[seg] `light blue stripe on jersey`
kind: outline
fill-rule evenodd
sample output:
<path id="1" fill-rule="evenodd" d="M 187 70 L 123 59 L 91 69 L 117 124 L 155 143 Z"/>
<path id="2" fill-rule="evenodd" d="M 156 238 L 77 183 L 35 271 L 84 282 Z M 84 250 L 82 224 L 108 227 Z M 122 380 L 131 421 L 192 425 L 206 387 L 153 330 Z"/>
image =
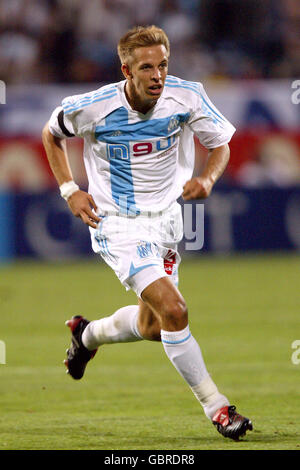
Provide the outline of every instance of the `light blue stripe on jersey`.
<path id="1" fill-rule="evenodd" d="M 97 126 L 95 135 L 98 140 L 103 141 L 107 143 L 107 154 L 110 165 L 111 185 L 112 196 L 114 200 L 119 207 L 121 213 L 125 214 L 132 213 L 137 214 L 140 212 L 135 203 L 133 179 L 131 170 L 130 151 L 129 144 L 123 135 L 119 136 L 113 142 L 100 137 L 106 134 L 108 128 L 112 132 L 118 132 L 120 125 L 124 126 L 128 125 L 128 112 L 125 107 L 120 107 L 106 117 L 105 124 L 104 126 Z"/>
<path id="2" fill-rule="evenodd" d="M 111 89 L 100 92 L 98 92 L 93 95 L 89 97 L 87 96 L 82 98 L 72 103 L 67 102 L 69 101 L 63 100 L 62 104 L 64 111 L 65 114 L 68 114 L 72 112 L 80 109 L 96 102 L 97 102 L 109 99 L 117 95 L 117 91 L 116 88 L 111 88 Z"/>
<path id="3" fill-rule="evenodd" d="M 80 104 L 85 103 L 91 101 L 100 96 L 103 96 L 111 93 L 117 90 L 116 89 L 115 87 L 109 87 L 109 88 L 105 90 L 101 89 L 95 92 L 91 95 L 85 95 L 80 98 L 79 98 L 73 103 L 67 104 L 69 99 L 65 99 L 66 103 L 64 106 L 65 111 L 66 110 L 70 108 L 80 106 Z"/>
<path id="4" fill-rule="evenodd" d="M 191 82 L 182 80 L 175 78 L 167 77 L 166 80 L 165 84 L 171 86 L 173 85 L 174 87 L 176 86 L 182 88 L 186 88 L 190 89 L 198 94 L 200 94 L 200 90 L 199 86 L 200 85 L 195 82 Z"/>
<path id="5" fill-rule="evenodd" d="M 172 84 L 175 84 L 180 85 L 180 84 L 184 85 L 188 85 L 192 87 L 197 91 L 199 92 L 199 83 L 195 82 L 188 81 L 180 79 L 176 77 L 168 75 L 166 79 L 166 81 Z"/>
<path id="6" fill-rule="evenodd" d="M 171 115 L 165 118 L 157 119 L 147 119 L 128 124 L 128 117 L 126 109 L 122 107 L 112 114 L 109 125 L 101 126 L 97 126 L 95 130 L 95 136 L 97 140 L 111 144 L 126 144 L 131 141 L 133 142 L 146 141 L 147 139 L 151 139 L 170 136 L 180 129 L 180 124 L 187 121 L 190 116 L 190 113 L 182 113 Z M 124 120 L 125 110 L 127 118 Z"/>
<path id="7" fill-rule="evenodd" d="M 218 112 L 214 109 L 212 107 L 203 96 L 200 91 L 199 87 L 195 82 L 179 81 L 167 77 L 165 84 L 165 86 L 172 88 L 182 88 L 190 90 L 194 92 L 201 97 L 204 103 L 214 115 L 215 119 L 220 123 L 219 118 L 221 121 L 225 121 L 224 117 L 217 113 Z M 219 119 L 217 119 L 218 116 Z"/>

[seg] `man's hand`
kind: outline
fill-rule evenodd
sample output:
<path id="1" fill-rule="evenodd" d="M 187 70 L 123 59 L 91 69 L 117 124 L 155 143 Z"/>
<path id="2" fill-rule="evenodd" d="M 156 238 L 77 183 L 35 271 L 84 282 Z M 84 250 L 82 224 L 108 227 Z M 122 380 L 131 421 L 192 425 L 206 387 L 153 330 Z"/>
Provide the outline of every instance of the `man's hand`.
<path id="1" fill-rule="evenodd" d="M 209 150 L 207 162 L 202 172 L 201 176 L 192 178 L 191 180 L 187 181 L 183 188 L 182 196 L 184 200 L 199 199 L 207 198 L 211 193 L 213 187 L 216 182 L 222 174 L 226 167 L 229 160 L 230 152 L 228 144 L 223 145 Z"/>
<path id="2" fill-rule="evenodd" d="M 70 209 L 74 216 L 80 217 L 83 222 L 93 228 L 97 228 L 97 224 L 101 219 L 94 213 L 92 209 L 97 210 L 97 207 L 92 196 L 84 191 L 78 190 L 69 197 L 67 202 Z"/>
<path id="3" fill-rule="evenodd" d="M 207 198 L 210 194 L 212 190 L 214 182 L 209 178 L 199 176 L 201 177 L 195 177 L 188 181 L 186 183 L 183 188 L 182 196 L 184 200 L 198 199 L 202 199 Z"/>

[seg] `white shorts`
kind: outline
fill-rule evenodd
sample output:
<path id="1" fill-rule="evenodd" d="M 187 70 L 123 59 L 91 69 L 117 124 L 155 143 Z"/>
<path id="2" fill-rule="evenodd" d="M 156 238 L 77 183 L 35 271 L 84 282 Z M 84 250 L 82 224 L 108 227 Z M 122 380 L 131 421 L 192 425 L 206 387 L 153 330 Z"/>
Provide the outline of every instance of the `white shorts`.
<path id="1" fill-rule="evenodd" d="M 115 272 L 120 281 L 127 290 L 132 289 L 140 298 L 144 289 L 154 281 L 168 275 L 177 286 L 178 282 L 178 268 L 181 260 L 177 250 L 178 245 L 183 235 L 183 226 L 181 208 L 177 201 L 168 209 L 159 213 L 142 214 L 132 218 L 118 215 L 99 215 L 102 219 L 99 223 L 97 229 L 90 229 L 93 250 L 102 256 L 105 261 Z"/>

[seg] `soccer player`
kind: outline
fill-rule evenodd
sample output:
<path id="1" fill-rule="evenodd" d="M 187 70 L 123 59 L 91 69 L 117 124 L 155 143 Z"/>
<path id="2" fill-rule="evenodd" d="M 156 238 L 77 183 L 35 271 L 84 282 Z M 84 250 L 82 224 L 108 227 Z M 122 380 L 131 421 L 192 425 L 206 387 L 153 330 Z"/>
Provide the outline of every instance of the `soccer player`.
<path id="1" fill-rule="evenodd" d="M 177 246 L 183 235 L 181 208 L 177 201 L 181 194 L 184 200 L 207 198 L 227 165 L 230 153 L 228 143 L 236 130 L 210 101 L 200 83 L 187 81 L 168 75 L 169 41 L 164 31 L 155 26 L 133 28 L 120 39 L 118 49 L 124 80 L 85 94 L 67 97 L 53 112 L 43 131 L 43 142 L 51 168 L 60 188 L 61 195 L 67 202 L 71 212 L 89 226 L 93 250 L 100 255 L 114 271 L 127 290 L 132 289 L 138 297 L 138 304 L 122 307 L 110 316 L 92 322 L 79 315 L 66 322 L 72 332 L 72 342 L 65 361 L 69 374 L 76 380 L 83 376 L 87 363 L 103 344 L 144 340 L 161 341 L 166 354 L 179 373 L 183 377 L 202 406 L 205 414 L 223 436 L 237 440 L 253 427 L 251 421 L 237 413 L 235 408 L 219 390 L 207 371 L 199 345 L 189 329 L 187 305 L 178 288 L 178 268 L 180 261 Z M 84 138 L 84 160 L 89 184 L 88 193 L 80 189 L 73 179 L 69 164 L 65 139 L 74 136 Z M 209 158 L 201 176 L 192 177 L 194 162 L 194 133 L 208 150 Z"/>

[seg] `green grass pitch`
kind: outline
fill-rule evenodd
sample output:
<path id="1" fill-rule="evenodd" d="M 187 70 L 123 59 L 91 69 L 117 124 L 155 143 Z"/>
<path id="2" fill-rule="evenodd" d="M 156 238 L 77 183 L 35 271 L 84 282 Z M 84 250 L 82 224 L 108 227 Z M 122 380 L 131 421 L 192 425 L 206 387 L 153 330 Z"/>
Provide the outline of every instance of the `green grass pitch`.
<path id="1" fill-rule="evenodd" d="M 180 271 L 180 289 L 188 304 L 191 330 L 201 347 L 208 369 L 219 388 L 237 407 L 238 411 L 252 419 L 255 430 L 238 443 L 222 438 L 204 415 L 202 409 L 185 383 L 165 356 L 161 343 L 145 342 L 103 346 L 88 366 L 84 378 L 77 382 L 66 375 L 63 361 L 71 336 L 63 322 L 74 314 L 83 314 L 90 319 L 97 319 L 112 313 L 121 306 L 136 302 L 135 294 L 125 291 L 111 270 L 98 260 L 65 264 L 18 263 L 0 267 L 0 306 L 1 316 L 0 339 L 6 344 L 6 364 L 0 364 L 0 449 L 49 449 L 162 450 L 281 449 L 300 450 L 300 402 L 299 398 L 300 366 L 292 363 L 292 342 L 300 338 L 300 265 L 298 256 L 283 255 L 279 256 L 234 257 L 216 258 L 203 256 L 196 260 L 183 259 Z"/>

